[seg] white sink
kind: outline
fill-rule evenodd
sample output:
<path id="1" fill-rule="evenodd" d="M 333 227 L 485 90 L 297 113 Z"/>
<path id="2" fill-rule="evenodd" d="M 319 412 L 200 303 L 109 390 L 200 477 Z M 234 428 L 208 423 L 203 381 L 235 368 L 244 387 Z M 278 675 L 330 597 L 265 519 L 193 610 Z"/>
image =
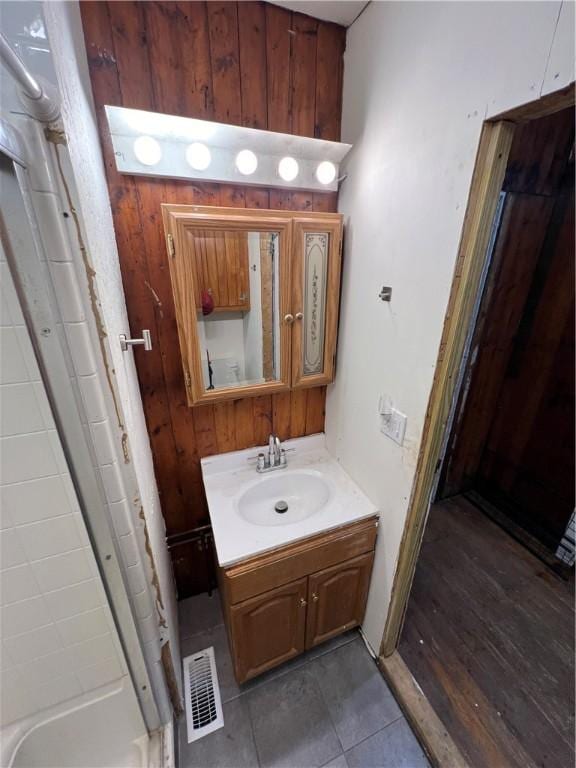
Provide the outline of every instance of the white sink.
<path id="1" fill-rule="evenodd" d="M 330 487 L 319 471 L 308 470 L 292 471 L 288 470 L 277 470 L 268 475 L 260 476 L 254 484 L 242 492 L 237 501 L 237 512 L 250 524 L 262 526 L 277 526 L 293 524 L 305 520 L 320 511 L 330 499 Z"/>
<path id="2" fill-rule="evenodd" d="M 207 457 L 201 460 L 202 472 L 219 564 L 224 567 L 265 552 L 375 514 L 377 510 L 326 449 L 324 435 L 320 434 L 286 441 L 285 446 L 289 451 L 287 468 L 260 474 L 256 472 L 254 457 L 258 452 L 268 450 L 266 446 Z M 275 512 L 275 506 L 282 501 L 286 502 L 288 508 L 282 513 Z"/>

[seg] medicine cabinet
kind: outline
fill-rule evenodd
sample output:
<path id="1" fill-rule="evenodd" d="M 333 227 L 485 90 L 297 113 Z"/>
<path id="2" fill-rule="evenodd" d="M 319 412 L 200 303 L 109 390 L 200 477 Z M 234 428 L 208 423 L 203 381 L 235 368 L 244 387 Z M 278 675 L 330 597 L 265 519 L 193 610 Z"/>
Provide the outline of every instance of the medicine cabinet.
<path id="1" fill-rule="evenodd" d="M 162 209 L 180 345 L 188 402 L 191 406 L 240 397 L 274 393 L 292 388 L 322 385 L 332 381 L 334 374 L 340 281 L 342 218 L 340 214 L 225 208 L 163 204 Z"/>

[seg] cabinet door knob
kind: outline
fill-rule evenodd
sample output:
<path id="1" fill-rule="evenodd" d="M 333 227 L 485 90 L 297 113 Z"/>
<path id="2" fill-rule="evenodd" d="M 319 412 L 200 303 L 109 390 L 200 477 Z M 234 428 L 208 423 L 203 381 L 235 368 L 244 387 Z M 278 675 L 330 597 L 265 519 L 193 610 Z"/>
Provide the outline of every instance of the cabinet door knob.
<path id="1" fill-rule="evenodd" d="M 303 313 L 304 312 L 297 312 L 295 316 L 296 319 L 298 320 L 302 320 L 304 316 Z"/>
<path id="2" fill-rule="evenodd" d="M 317 602 L 319 599 L 318 595 L 315 593 L 313 593 L 312 596 L 312 600 L 313 602 Z"/>
<path id="3" fill-rule="evenodd" d="M 305 607 L 307 605 L 307 601 L 303 598 L 301 596 L 300 601 L 300 607 Z"/>
<path id="4" fill-rule="evenodd" d="M 294 316 L 291 314 L 286 314 L 284 317 L 284 322 L 288 324 L 291 324 L 294 320 Z"/>

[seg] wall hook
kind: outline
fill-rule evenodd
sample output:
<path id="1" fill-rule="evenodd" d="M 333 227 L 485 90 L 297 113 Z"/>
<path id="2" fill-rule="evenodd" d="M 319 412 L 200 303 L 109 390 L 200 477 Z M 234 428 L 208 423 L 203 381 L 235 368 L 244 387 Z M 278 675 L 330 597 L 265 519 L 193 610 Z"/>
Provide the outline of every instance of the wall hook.
<path id="1" fill-rule="evenodd" d="M 391 300 L 392 292 L 392 288 L 388 286 L 383 286 L 379 294 L 379 298 L 383 301 L 390 302 Z"/>

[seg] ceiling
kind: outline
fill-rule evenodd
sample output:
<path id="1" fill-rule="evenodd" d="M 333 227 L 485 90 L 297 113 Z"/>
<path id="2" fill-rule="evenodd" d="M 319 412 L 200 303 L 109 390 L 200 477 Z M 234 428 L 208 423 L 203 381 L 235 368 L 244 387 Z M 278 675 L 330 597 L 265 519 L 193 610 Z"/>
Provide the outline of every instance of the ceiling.
<path id="1" fill-rule="evenodd" d="M 273 4 L 320 19 L 337 23 L 343 26 L 348 27 L 362 11 L 368 3 L 366 0 L 313 0 L 301 1 L 297 0 L 293 1 L 289 0 L 272 0 Z"/>

